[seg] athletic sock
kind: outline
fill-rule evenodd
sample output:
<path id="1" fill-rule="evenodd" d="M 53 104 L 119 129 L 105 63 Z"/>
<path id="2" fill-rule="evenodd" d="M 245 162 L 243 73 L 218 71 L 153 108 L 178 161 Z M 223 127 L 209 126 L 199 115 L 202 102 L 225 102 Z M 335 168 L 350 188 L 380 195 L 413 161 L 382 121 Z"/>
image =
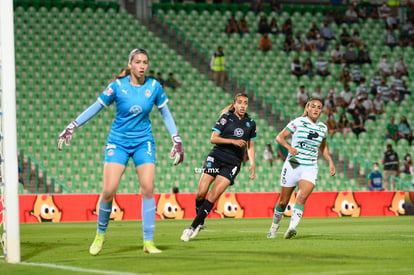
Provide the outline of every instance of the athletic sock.
<path id="1" fill-rule="evenodd" d="M 107 203 L 106 203 L 101 200 L 99 203 L 98 223 L 97 224 L 97 231 L 99 234 L 103 233 L 107 233 L 106 232 L 108 225 L 109 219 L 112 209 L 112 201 Z"/>
<path id="2" fill-rule="evenodd" d="M 304 207 L 303 205 L 295 204 L 292 211 L 292 214 L 290 222 L 289 228 L 291 228 L 295 229 L 299 223 L 303 215 Z"/>
<path id="3" fill-rule="evenodd" d="M 205 219 L 208 215 L 214 205 L 214 204 L 207 200 L 205 200 L 191 226 L 192 228 L 196 228 L 198 225 L 203 224 Z"/>
<path id="4" fill-rule="evenodd" d="M 142 198 L 142 219 L 143 235 L 144 241 L 152 241 L 153 239 L 154 232 L 155 228 L 155 214 L 156 210 L 155 203 L 155 198 L 147 199 Z"/>
<path id="5" fill-rule="evenodd" d="M 276 204 L 275 210 L 274 208 L 273 224 L 279 224 L 280 221 L 282 217 L 285 210 L 285 208 L 279 208 Z"/>
<path id="6" fill-rule="evenodd" d="M 203 204 L 205 200 L 206 199 L 198 200 L 196 198 L 195 203 L 196 215 L 197 215 L 199 210 Z"/>

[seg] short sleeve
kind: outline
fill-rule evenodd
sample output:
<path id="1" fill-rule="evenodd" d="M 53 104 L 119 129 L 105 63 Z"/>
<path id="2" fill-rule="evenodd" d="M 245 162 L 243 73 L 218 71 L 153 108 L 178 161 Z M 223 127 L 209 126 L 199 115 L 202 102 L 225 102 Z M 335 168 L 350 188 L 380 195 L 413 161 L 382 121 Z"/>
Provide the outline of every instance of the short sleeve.
<path id="1" fill-rule="evenodd" d="M 217 132 L 221 135 L 228 122 L 228 113 L 221 115 L 217 121 L 216 122 L 212 129 L 212 130 Z"/>
<path id="2" fill-rule="evenodd" d="M 296 131 L 297 127 L 297 121 L 296 119 L 291 121 L 290 121 L 285 128 L 290 132 L 293 134 Z"/>
<path id="3" fill-rule="evenodd" d="M 119 86 L 117 82 L 118 80 L 111 82 L 104 90 L 98 98 L 98 102 L 99 101 L 106 107 L 107 107 L 112 104 L 115 100 L 116 96 L 116 90 Z"/>
<path id="4" fill-rule="evenodd" d="M 252 125 L 252 130 L 251 130 L 249 139 L 251 140 L 255 140 L 257 138 L 256 133 L 256 123 L 252 120 L 251 119 Z"/>

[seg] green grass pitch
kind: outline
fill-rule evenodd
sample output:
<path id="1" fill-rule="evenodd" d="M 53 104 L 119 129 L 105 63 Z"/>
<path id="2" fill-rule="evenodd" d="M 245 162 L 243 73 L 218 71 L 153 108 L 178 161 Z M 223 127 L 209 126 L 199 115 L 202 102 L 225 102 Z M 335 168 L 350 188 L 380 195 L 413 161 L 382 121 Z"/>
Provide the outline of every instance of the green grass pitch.
<path id="1" fill-rule="evenodd" d="M 276 239 L 267 239 L 266 235 L 272 219 L 207 219 L 207 228 L 195 239 L 187 243 L 180 241 L 181 232 L 190 224 L 191 220 L 156 220 L 155 243 L 164 253 L 149 255 L 142 252 L 142 230 L 140 221 L 123 221 L 110 223 L 104 248 L 98 256 L 89 256 L 88 249 L 94 237 L 96 222 L 66 223 L 21 224 L 21 264 L 7 264 L 4 259 L 0 259 L 0 274 L 118 274 L 122 275 L 131 274 L 294 274 L 298 275 L 323 274 L 414 274 L 414 216 L 395 217 L 325 218 L 303 218 L 298 228 L 298 234 L 296 238 L 289 240 L 282 239 L 289 222 L 288 218 L 283 219 Z"/>

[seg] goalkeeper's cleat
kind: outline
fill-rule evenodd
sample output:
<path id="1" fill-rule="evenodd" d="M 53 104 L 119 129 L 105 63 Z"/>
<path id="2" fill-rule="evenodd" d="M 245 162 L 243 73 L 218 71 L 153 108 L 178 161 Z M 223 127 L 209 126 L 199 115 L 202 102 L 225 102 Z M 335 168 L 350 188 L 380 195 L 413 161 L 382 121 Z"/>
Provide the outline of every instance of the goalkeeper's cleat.
<path id="1" fill-rule="evenodd" d="M 285 240 L 286 239 L 290 239 L 295 237 L 297 232 L 294 228 L 289 228 L 291 229 L 288 229 L 284 235 Z"/>
<path id="2" fill-rule="evenodd" d="M 279 228 L 279 224 L 276 224 L 272 223 L 272 224 L 267 235 L 267 238 L 276 238 L 276 235 Z"/>
<path id="3" fill-rule="evenodd" d="M 144 241 L 143 246 L 143 251 L 147 253 L 152 254 L 161 253 L 162 251 L 156 247 L 154 243 L 152 242 L 154 241 Z"/>
<path id="4" fill-rule="evenodd" d="M 95 256 L 102 250 L 103 244 L 105 240 L 105 233 L 97 233 L 93 242 L 91 246 L 90 245 L 89 253 L 94 256 Z"/>
<path id="5" fill-rule="evenodd" d="M 203 230 L 206 226 L 203 224 L 201 224 L 197 226 L 193 231 L 191 237 L 190 235 L 190 239 L 192 239 L 196 237 L 197 237 L 197 236 L 201 230 Z"/>
<path id="6" fill-rule="evenodd" d="M 192 234 L 193 236 L 194 230 L 192 227 L 190 227 L 184 230 L 182 235 L 180 239 L 185 242 L 188 242 L 191 238 Z"/>

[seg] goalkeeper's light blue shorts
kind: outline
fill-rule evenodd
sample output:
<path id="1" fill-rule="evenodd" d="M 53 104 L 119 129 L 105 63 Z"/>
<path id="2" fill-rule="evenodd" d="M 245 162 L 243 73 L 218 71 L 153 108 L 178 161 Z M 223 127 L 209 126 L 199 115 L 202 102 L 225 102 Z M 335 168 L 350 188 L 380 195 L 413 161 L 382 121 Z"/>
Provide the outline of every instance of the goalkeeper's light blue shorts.
<path id="1" fill-rule="evenodd" d="M 155 164 L 156 160 L 155 155 L 156 151 L 155 150 L 154 140 L 149 141 L 145 141 L 137 145 L 131 146 L 126 147 L 116 142 L 108 141 L 105 151 L 105 156 L 104 163 L 117 163 L 126 166 L 131 156 L 136 167 L 143 164 L 150 163 Z"/>

